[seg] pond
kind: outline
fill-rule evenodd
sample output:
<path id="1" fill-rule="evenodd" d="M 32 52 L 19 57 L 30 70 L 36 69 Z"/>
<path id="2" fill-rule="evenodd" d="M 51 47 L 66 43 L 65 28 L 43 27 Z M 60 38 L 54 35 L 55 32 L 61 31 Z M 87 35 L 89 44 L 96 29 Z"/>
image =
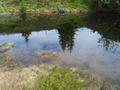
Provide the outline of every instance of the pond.
<path id="1" fill-rule="evenodd" d="M 119 71 L 120 65 L 120 16 L 116 15 L 105 15 L 93 14 L 85 15 L 87 14 L 83 14 L 81 15 L 74 15 L 48 16 L 42 15 L 44 16 L 32 16 L 24 17 L 14 16 L 0 17 L 1 18 L 0 23 L 0 43 L 14 43 L 15 46 L 11 49 L 3 53 L 0 53 L 1 55 L 6 54 L 12 54 L 16 56 L 18 61 L 21 66 L 25 66 L 41 64 L 42 63 L 59 64 L 65 66 L 73 67 L 77 67 L 81 68 L 105 78 L 115 84 L 120 84 L 120 69 Z M 42 51 L 41 55 L 45 56 L 45 53 L 52 52 L 56 58 L 38 56 L 37 53 Z"/>

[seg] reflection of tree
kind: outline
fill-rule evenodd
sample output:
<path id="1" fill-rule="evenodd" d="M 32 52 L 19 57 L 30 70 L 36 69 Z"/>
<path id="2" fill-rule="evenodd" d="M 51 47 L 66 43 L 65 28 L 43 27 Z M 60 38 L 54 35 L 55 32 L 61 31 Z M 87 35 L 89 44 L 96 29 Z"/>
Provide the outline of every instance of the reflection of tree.
<path id="1" fill-rule="evenodd" d="M 25 39 L 26 43 L 29 41 L 29 37 L 31 33 L 32 32 L 23 32 L 22 35 Z"/>
<path id="2" fill-rule="evenodd" d="M 97 31 L 101 36 L 100 41 L 99 39 L 99 43 L 102 43 L 104 48 L 106 48 L 106 50 L 114 50 L 114 51 L 119 47 L 120 37 L 120 31 L 114 28 L 113 30 L 113 26 L 111 31 L 111 29 L 104 29 L 106 30 L 102 29 Z"/>
<path id="3" fill-rule="evenodd" d="M 107 50 L 116 50 L 119 46 L 118 47 L 120 40 L 120 22 L 119 15 L 115 14 L 93 14 L 95 13 L 89 15 L 87 20 L 87 24 L 86 26 L 90 28 L 95 32 L 99 33 L 99 34 L 101 37 L 99 41 L 97 42 L 102 43 L 103 47 Z"/>
<path id="4" fill-rule="evenodd" d="M 75 16 L 71 15 L 67 17 L 63 17 L 59 20 L 58 27 L 59 38 L 59 42 L 61 46 L 61 47 L 63 50 L 63 51 L 67 49 L 71 52 L 73 48 L 74 44 L 74 37 L 76 29 L 75 31 L 75 29 L 77 26 L 77 18 Z"/>
<path id="5" fill-rule="evenodd" d="M 114 51 L 112 50 L 116 51 L 119 46 L 119 43 L 116 42 L 109 39 L 104 38 L 100 38 L 98 42 L 103 44 L 102 45 L 108 52 L 109 50 L 112 51 L 110 50 Z"/>
<path id="6" fill-rule="evenodd" d="M 59 36 L 59 40 L 61 41 L 59 41 L 61 46 L 63 50 L 63 51 L 67 49 L 71 51 L 70 52 L 72 51 L 74 44 L 74 40 L 75 30 L 73 29 L 67 29 L 69 30 L 65 29 L 67 30 L 58 30 Z"/>
<path id="7" fill-rule="evenodd" d="M 21 21 L 26 21 L 27 17 L 25 14 L 23 14 L 19 16 Z"/>

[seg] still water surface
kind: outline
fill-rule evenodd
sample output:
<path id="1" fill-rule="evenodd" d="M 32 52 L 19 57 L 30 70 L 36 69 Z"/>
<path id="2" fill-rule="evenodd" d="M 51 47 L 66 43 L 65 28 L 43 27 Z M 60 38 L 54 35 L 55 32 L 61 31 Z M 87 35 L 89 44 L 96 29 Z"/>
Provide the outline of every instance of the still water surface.
<path id="1" fill-rule="evenodd" d="M 73 29 L 66 29 L 65 27 L 65 30 L 61 29 L 52 29 L 46 30 L 48 29 L 33 30 L 29 32 L 26 33 L 22 32 L 14 32 L 8 33 L 2 32 L 0 35 L 0 43 L 7 42 L 14 43 L 15 47 L 5 53 L 9 54 L 13 54 L 16 55 L 18 62 L 23 66 L 27 66 L 37 64 L 46 63 L 59 64 L 64 66 L 77 67 L 87 70 L 93 73 L 95 73 L 101 76 L 107 78 L 105 79 L 110 80 L 114 83 L 120 84 L 120 58 L 120 34 L 118 30 L 114 31 L 113 27 L 111 27 L 113 30 L 108 32 L 104 29 L 99 28 L 99 30 L 94 30 L 95 27 L 90 27 L 87 25 L 83 25 L 85 26 L 80 26 Z M 47 58 L 48 59 L 37 57 L 35 53 L 39 51 L 49 51 L 58 52 L 60 53 L 60 57 L 54 60 L 55 59 Z M 98 23 L 97 25 L 99 27 L 100 27 Z M 118 33 L 114 33 L 114 32 L 116 32 Z M 107 28 L 108 29 L 109 25 Z"/>

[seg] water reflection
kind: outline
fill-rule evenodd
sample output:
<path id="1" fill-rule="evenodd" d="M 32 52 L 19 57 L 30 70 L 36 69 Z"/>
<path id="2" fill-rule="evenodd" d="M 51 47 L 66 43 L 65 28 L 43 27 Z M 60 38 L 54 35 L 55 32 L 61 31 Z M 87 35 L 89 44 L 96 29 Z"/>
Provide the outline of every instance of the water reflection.
<path id="1" fill-rule="evenodd" d="M 120 47 L 119 42 L 116 42 L 109 39 L 104 38 L 100 38 L 98 42 L 98 43 L 102 43 L 102 47 L 103 47 L 108 51 L 114 51 L 114 52 Z"/>
<path id="2" fill-rule="evenodd" d="M 74 40 L 75 34 L 77 30 L 75 29 L 77 25 L 77 23 L 76 18 L 72 17 L 71 18 L 69 17 L 65 18 L 66 19 L 63 18 L 61 19 L 58 24 L 58 30 L 59 38 L 59 42 L 63 51 L 67 50 L 66 49 L 70 51 L 71 53 L 74 46 Z"/>
<path id="3" fill-rule="evenodd" d="M 74 46 L 74 41 L 75 37 L 74 39 L 75 35 L 75 32 L 78 30 L 72 29 L 66 30 L 68 29 L 64 30 L 59 30 L 61 29 L 55 31 L 59 32 L 58 33 L 59 39 L 59 43 L 63 51 L 67 50 L 71 52 L 72 52 L 72 50 Z M 23 31 L 22 36 L 24 39 L 26 43 L 26 45 L 29 41 L 29 37 L 32 35 L 31 32 L 24 32 Z M 47 35 L 47 31 L 45 31 L 46 33 L 46 37 Z M 38 39 L 39 39 L 39 38 L 38 37 Z"/>
<path id="4" fill-rule="evenodd" d="M 64 30 L 58 30 L 59 36 L 59 40 L 62 50 L 65 51 L 66 49 L 70 51 L 71 53 L 74 46 L 74 38 L 76 30 L 72 29 L 66 30 L 68 29 Z"/>
<path id="5" fill-rule="evenodd" d="M 116 51 L 119 46 L 120 38 L 120 16 L 116 14 L 110 14 L 104 13 L 106 14 L 94 13 L 96 14 L 92 13 L 92 14 L 90 13 L 87 18 L 87 27 L 91 28 L 93 32 L 95 32 L 99 33 L 101 37 L 98 41 L 98 43 L 101 43 L 104 48 L 108 51 Z"/>
<path id="6" fill-rule="evenodd" d="M 119 46 L 120 38 L 120 17 L 119 15 L 99 14 L 89 14 L 87 15 L 77 15 L 59 16 L 39 16 L 33 17 L 35 16 L 26 17 L 28 16 L 22 17 L 23 16 L 17 17 L 6 17 L 4 18 L 0 17 L 0 33 L 3 34 L 3 33 L 5 34 L 22 33 L 22 35 L 25 39 L 26 43 L 28 43 L 29 39 L 30 34 L 31 36 L 31 32 L 36 31 L 48 30 L 52 28 L 52 29 L 55 28 L 58 30 L 59 38 L 59 42 L 64 52 L 67 48 L 71 53 L 74 46 L 74 38 L 76 31 L 76 27 L 82 27 L 84 26 L 91 29 L 93 32 L 97 32 L 101 36 L 98 41 L 102 46 L 103 47 L 108 51 L 116 51 Z"/>
<path id="7" fill-rule="evenodd" d="M 22 37 L 26 38 L 25 39 L 25 41 L 27 44 L 29 40 L 29 36 L 31 35 L 31 32 L 24 32 L 22 33 Z"/>
<path id="8" fill-rule="evenodd" d="M 61 29 L 57 29 L 54 31 L 58 32 L 59 42 L 60 45 L 63 51 L 69 50 L 68 51 L 72 52 L 72 51 L 74 47 L 75 42 L 75 38 L 76 32 L 79 30 L 77 29 L 67 29 L 65 30 Z M 117 51 L 120 46 L 119 39 L 120 41 L 120 39 L 117 38 L 116 40 L 118 41 L 111 40 L 113 39 L 102 37 L 104 36 L 99 34 L 100 36 L 97 41 L 98 44 L 99 42 L 99 45 L 103 47 L 107 51 L 117 52 Z M 24 39 L 26 43 L 26 45 L 29 41 L 29 39 L 32 34 L 31 32 L 25 32 L 21 33 L 21 34 Z M 85 29 L 84 30 L 84 31 L 88 29 L 87 28 Z M 90 29 L 92 32 L 94 31 Z M 46 29 L 45 32 L 47 32 Z M 99 33 L 98 31 L 97 33 Z M 81 29 L 82 31 L 82 28 Z M 113 32 L 114 34 L 114 31 Z M 109 33 L 108 34 L 109 36 Z M 46 35 L 47 37 L 47 34 Z M 87 39 L 87 36 L 86 37 Z M 39 38 L 38 39 L 39 41 Z"/>

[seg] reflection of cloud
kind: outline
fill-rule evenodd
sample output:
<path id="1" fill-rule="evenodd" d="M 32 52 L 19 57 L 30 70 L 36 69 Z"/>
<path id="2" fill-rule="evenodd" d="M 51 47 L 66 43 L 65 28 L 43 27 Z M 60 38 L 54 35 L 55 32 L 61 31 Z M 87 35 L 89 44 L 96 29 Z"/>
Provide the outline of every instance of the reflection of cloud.
<path id="1" fill-rule="evenodd" d="M 11 34 L 7 35 L 0 35 L 0 42 L 10 42 L 15 44 L 15 46 L 23 46 L 25 44 L 24 39 L 25 38 L 21 37 L 21 34 Z"/>
<path id="2" fill-rule="evenodd" d="M 111 51 L 115 53 L 116 52 L 118 52 L 120 44 L 118 40 L 120 39 L 116 38 L 117 36 L 118 38 L 118 34 L 116 37 L 113 33 L 111 36 L 112 31 L 109 36 L 109 33 L 104 30 L 104 31 L 101 30 L 100 32 L 103 32 L 101 33 L 99 35 L 99 31 L 93 32 L 93 30 L 88 28 L 78 28 L 79 31 L 76 33 L 79 34 L 75 36 L 77 37 L 75 37 L 77 41 L 76 43 L 79 43 L 77 45 L 84 48 L 82 49 L 84 50 L 91 47 L 93 49 L 91 50 L 96 50 L 97 47 L 99 49 L 98 45 L 103 44 L 101 46 L 107 50 L 105 51 L 110 51 L 111 53 Z M 101 47 L 100 51 L 102 49 Z M 80 46 L 79 44 L 80 42 Z"/>
<path id="3" fill-rule="evenodd" d="M 57 31 L 56 30 L 52 30 L 50 31 L 44 31 L 36 32 L 32 32 L 32 34 L 29 38 L 29 46 L 33 48 L 47 50 L 58 50 L 56 51 L 60 50 L 59 43 L 58 42 L 58 38 Z"/>
<path id="4" fill-rule="evenodd" d="M 56 43 L 54 43 L 50 44 L 49 43 L 41 45 L 42 49 L 45 50 L 51 50 L 56 51 L 60 51 L 59 45 Z"/>

